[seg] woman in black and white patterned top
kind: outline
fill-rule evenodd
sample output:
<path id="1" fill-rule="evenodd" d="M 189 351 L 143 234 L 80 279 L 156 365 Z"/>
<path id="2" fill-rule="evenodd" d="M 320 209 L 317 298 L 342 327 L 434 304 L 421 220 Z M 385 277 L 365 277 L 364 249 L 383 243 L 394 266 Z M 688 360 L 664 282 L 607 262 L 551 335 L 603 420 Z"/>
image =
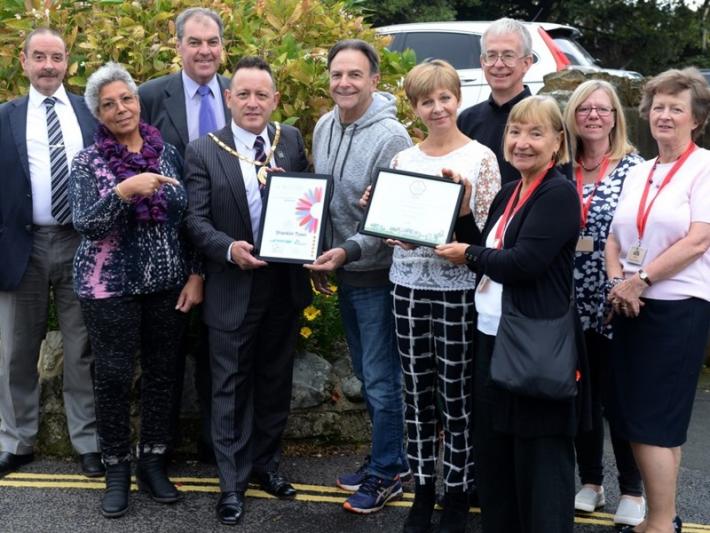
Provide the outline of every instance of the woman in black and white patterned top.
<path id="1" fill-rule="evenodd" d="M 580 236 L 575 257 L 575 283 L 577 307 L 584 332 L 590 368 L 592 399 L 592 430 L 579 434 L 575 441 L 577 460 L 582 487 L 575 497 L 575 510 L 591 512 L 605 504 L 602 463 L 604 436 L 602 397 L 606 373 L 606 364 L 612 332 L 606 316 L 606 274 L 604 258 L 604 248 L 626 175 L 631 167 L 643 161 L 627 140 L 625 119 L 619 99 L 613 87 L 605 81 L 590 80 L 579 85 L 570 98 L 565 114 L 565 120 L 574 157 L 573 166 L 581 207 Z M 613 521 L 618 524 L 635 525 L 643 520 L 645 511 L 641 479 L 629 443 L 612 433 L 611 437 L 619 476 L 621 499 Z"/>

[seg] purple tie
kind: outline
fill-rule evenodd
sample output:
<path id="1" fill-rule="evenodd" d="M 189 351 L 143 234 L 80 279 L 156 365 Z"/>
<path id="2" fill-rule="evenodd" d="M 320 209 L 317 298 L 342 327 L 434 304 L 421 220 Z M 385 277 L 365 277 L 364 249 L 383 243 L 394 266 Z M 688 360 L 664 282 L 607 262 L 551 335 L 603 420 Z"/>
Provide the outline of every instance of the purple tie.
<path id="1" fill-rule="evenodd" d="M 205 85 L 201 85 L 197 91 L 201 98 L 200 102 L 199 117 L 199 136 L 203 136 L 216 130 L 217 130 L 217 126 L 213 108 L 209 99 L 212 92 L 210 88 Z"/>

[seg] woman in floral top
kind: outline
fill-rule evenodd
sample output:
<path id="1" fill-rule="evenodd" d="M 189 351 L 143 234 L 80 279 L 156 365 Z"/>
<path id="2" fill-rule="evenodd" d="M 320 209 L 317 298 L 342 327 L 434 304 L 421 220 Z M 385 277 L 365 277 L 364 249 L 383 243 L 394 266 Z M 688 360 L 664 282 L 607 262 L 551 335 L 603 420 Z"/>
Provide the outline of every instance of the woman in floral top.
<path id="1" fill-rule="evenodd" d="M 178 347 L 189 309 L 202 300 L 202 283 L 198 264 L 180 234 L 187 201 L 186 192 L 181 181 L 182 161 L 175 148 L 163 142 L 158 130 L 140 121 L 140 106 L 135 83 L 128 72 L 118 64 L 108 62 L 88 79 L 85 95 L 87 106 L 100 122 L 93 144 L 82 151 L 74 158 L 69 186 L 74 225 L 82 237 L 74 262 L 74 281 L 95 360 L 95 390 L 98 432 L 106 473 L 106 490 L 100 507 L 105 517 L 117 517 L 127 512 L 131 470 L 130 427 L 130 394 L 133 377 L 133 357 L 140 350 L 141 362 L 141 423 L 136 474 L 138 485 L 157 501 L 167 503 L 178 501 L 180 494 L 167 478 L 164 459 L 170 436 L 170 414 L 173 409 Z"/>
<path id="2" fill-rule="evenodd" d="M 565 115 L 574 161 L 573 165 L 582 211 L 579 240 L 575 260 L 575 279 L 577 306 L 584 331 L 589 362 L 592 396 L 592 430 L 579 434 L 575 442 L 579 472 L 583 487 L 575 497 L 575 510 L 591 512 L 605 504 L 602 463 L 604 436 L 602 412 L 602 393 L 604 389 L 606 360 L 610 346 L 611 326 L 607 324 L 604 249 L 609 229 L 627 173 L 631 167 L 643 161 L 627 140 L 624 114 L 616 92 L 609 83 L 597 80 L 590 80 L 579 85 L 570 98 Z M 643 520 L 645 511 L 641 479 L 629 443 L 612 433 L 611 438 L 619 474 L 621 499 L 614 518 L 616 524 L 636 525 Z"/>

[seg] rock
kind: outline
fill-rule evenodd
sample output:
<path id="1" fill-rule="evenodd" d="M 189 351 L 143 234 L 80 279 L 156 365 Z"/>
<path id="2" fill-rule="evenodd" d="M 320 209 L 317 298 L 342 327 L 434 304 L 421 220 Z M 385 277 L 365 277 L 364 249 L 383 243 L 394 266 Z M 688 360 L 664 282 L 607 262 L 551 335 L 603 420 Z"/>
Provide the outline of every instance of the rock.
<path id="1" fill-rule="evenodd" d="M 63 345 L 60 331 L 49 331 L 41 345 L 37 369 L 41 382 L 63 374 Z"/>
<path id="2" fill-rule="evenodd" d="M 561 97 L 564 92 L 571 94 L 578 85 L 587 80 L 592 79 L 598 79 L 606 81 L 613 85 L 624 107 L 637 107 L 640 102 L 641 96 L 641 90 L 646 80 L 612 75 L 606 72 L 590 71 L 588 72 L 576 69 L 568 69 L 548 74 L 544 76 L 544 86 L 540 94 L 549 94 L 556 93 L 552 96 Z M 569 97 L 568 95 L 567 98 L 557 99 L 562 103 L 566 103 Z"/>
<path id="3" fill-rule="evenodd" d="M 333 369 L 336 374 L 339 378 L 344 379 L 348 377 L 353 375 L 352 361 L 348 353 L 344 355 L 336 358 L 333 363 Z"/>
<path id="4" fill-rule="evenodd" d="M 301 354 L 297 354 L 294 361 L 293 384 L 291 399 L 291 409 L 300 409 L 318 406 L 331 398 L 334 387 L 333 379 L 331 378 L 332 366 L 329 362 L 317 355 L 306 352 Z"/>
<path id="5" fill-rule="evenodd" d="M 345 396 L 349 401 L 354 402 L 363 402 L 364 399 L 362 391 L 362 384 L 358 378 L 354 376 L 349 376 L 343 380 L 341 385 L 342 391 Z"/>

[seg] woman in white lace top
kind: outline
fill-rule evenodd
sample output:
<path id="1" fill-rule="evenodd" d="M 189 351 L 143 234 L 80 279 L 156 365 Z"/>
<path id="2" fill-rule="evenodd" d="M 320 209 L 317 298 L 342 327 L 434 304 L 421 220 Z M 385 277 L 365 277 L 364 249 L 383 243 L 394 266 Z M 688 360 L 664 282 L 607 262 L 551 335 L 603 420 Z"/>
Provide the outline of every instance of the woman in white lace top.
<path id="1" fill-rule="evenodd" d="M 407 453 L 416 482 L 415 501 L 405 523 L 404 532 L 428 531 L 435 500 L 435 478 L 439 421 L 444 433 L 443 476 L 445 491 L 441 531 L 462 531 L 468 507 L 467 491 L 473 487 L 473 449 L 470 441 L 472 358 L 474 274 L 465 266 L 457 266 L 436 255 L 433 249 L 391 242 L 395 247 L 390 277 L 394 285 L 394 308 L 398 344 L 405 383 L 405 416 L 408 435 Z M 495 155 L 491 150 L 461 133 L 456 124 L 457 112 L 460 102 L 460 81 L 454 67 L 443 61 L 435 60 L 415 66 L 405 79 L 405 91 L 417 115 L 427 127 L 428 135 L 421 143 L 397 154 L 391 163 L 393 168 L 432 175 L 459 176 L 467 182 L 461 215 L 473 213 L 477 226 L 482 229 L 491 202 L 500 188 L 500 174 Z"/>

